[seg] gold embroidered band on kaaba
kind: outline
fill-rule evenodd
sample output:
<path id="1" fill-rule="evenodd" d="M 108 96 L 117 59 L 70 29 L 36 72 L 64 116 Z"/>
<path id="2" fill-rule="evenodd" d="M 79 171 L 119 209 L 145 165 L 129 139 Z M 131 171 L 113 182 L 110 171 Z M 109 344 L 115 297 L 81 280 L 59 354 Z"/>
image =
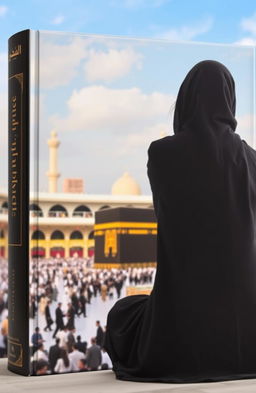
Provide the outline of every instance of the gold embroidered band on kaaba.
<path id="1" fill-rule="evenodd" d="M 111 251 L 112 256 L 115 257 L 117 253 L 117 235 L 123 234 L 134 235 L 157 235 L 157 223 L 153 222 L 134 222 L 118 221 L 116 222 L 112 222 L 96 224 L 94 226 L 94 236 L 105 236 L 104 243 L 104 253 L 105 257 L 109 256 Z"/>
<path id="2" fill-rule="evenodd" d="M 116 228 L 157 228 L 157 223 L 155 222 L 131 222 L 121 221 L 117 221 L 115 222 L 111 222 L 96 224 L 94 225 L 94 229 L 97 230 L 99 229 Z"/>

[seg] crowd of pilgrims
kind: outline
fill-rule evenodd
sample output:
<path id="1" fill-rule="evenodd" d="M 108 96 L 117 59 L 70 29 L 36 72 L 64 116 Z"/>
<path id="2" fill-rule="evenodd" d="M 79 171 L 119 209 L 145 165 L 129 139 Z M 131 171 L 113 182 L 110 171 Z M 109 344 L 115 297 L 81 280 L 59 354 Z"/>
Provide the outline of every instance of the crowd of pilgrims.
<path id="1" fill-rule="evenodd" d="M 82 340 L 80 335 L 75 335 L 76 329 L 68 328 L 64 323 L 55 336 L 55 344 L 51 346 L 48 352 L 44 347 L 44 340 L 39 327 L 36 327 L 31 339 L 31 363 L 32 373 L 35 375 L 50 374 L 54 374 L 70 372 L 93 371 L 104 370 L 112 368 L 112 362 L 104 347 L 106 327 L 102 328 L 99 319 L 96 322 L 96 336 L 91 338 L 89 347 L 87 342 Z"/>
<path id="2" fill-rule="evenodd" d="M 6 259 L 0 258 L 0 358 L 2 357 L 6 357 L 7 355 L 7 346 L 8 324 L 8 263 Z"/>
<path id="3" fill-rule="evenodd" d="M 124 286 L 145 285 L 152 287 L 155 268 L 148 267 L 144 268 L 112 269 L 94 269 L 90 259 L 74 258 L 55 258 L 38 260 L 33 258 L 30 262 L 30 273 L 29 277 L 30 293 L 30 318 L 36 319 L 38 313 L 44 315 L 45 321 L 44 331 L 53 331 L 52 337 L 57 341 L 47 351 L 44 347 L 44 338 L 38 326 L 31 337 L 31 359 L 33 363 L 33 369 L 36 374 L 41 374 L 105 369 L 112 367 L 111 362 L 104 348 L 105 327 L 101 327 L 100 322 L 96 321 L 97 329 L 95 337 L 90 338 L 90 347 L 87 342 L 83 342 L 81 336 L 75 337 L 75 322 L 77 317 L 87 317 L 87 304 L 91 304 L 92 297 L 100 297 L 104 303 L 107 299 L 117 299 L 121 297 L 121 291 Z M 0 285 L 0 357 L 6 356 L 7 336 L 8 329 L 7 294 L 7 281 L 8 275 L 7 260 L 0 260 L 0 267 L 1 280 Z M 63 310 L 63 304 L 59 297 L 59 290 L 62 285 L 65 296 L 68 300 L 65 312 Z M 51 314 L 51 303 L 56 303 L 54 314 Z"/>
<path id="4" fill-rule="evenodd" d="M 73 314 L 86 316 L 86 303 L 90 304 L 93 296 L 97 297 L 99 294 L 103 302 L 108 298 L 113 299 L 116 294 L 116 299 L 120 298 L 122 289 L 124 285 L 147 285 L 152 286 L 154 268 L 103 269 L 95 269 L 88 266 L 88 261 L 82 258 L 74 258 L 60 259 L 56 258 L 54 259 L 45 259 L 41 261 L 33 260 L 30 266 L 30 317 L 34 318 L 38 309 L 44 309 L 48 300 L 57 302 L 60 284 L 58 283 L 62 280 L 65 293 L 70 300 L 68 314 L 68 318 L 72 317 L 69 325 L 73 328 L 73 318 Z"/>

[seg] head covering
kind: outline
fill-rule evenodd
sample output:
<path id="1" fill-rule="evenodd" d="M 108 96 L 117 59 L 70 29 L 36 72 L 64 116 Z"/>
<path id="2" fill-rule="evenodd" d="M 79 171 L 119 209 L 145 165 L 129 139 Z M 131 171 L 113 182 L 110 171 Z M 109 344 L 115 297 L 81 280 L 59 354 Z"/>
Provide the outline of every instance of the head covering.
<path id="1" fill-rule="evenodd" d="M 179 89 L 175 108 L 173 126 L 175 134 L 183 131 L 198 132 L 210 132 L 215 133 L 229 128 L 235 132 L 237 124 L 235 117 L 236 104 L 235 89 L 235 83 L 231 74 L 227 68 L 222 63 L 211 60 L 205 60 L 196 64 L 188 73 Z"/>
<path id="2" fill-rule="evenodd" d="M 113 368 L 118 379 L 137 381 L 185 382 L 219 381 L 244 378 L 256 378 L 256 177 L 256 152 L 235 132 L 235 86 L 232 76 L 224 65 L 214 61 L 204 61 L 199 63 L 189 72 L 181 86 L 177 100 L 174 121 L 175 134 L 152 142 L 148 150 L 148 173 L 157 220 L 157 268 L 153 290 L 150 295 L 132 295 L 119 300 L 108 313 L 106 341 L 105 345 L 113 363 Z"/>

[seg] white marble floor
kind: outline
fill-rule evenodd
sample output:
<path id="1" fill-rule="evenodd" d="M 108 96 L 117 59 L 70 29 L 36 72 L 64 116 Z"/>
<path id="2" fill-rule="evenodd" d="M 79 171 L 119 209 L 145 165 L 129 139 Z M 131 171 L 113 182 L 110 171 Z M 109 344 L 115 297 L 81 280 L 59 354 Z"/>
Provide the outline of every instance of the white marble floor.
<path id="1" fill-rule="evenodd" d="M 87 316 L 86 318 L 82 315 L 79 317 L 75 316 L 75 336 L 81 335 L 81 341 L 87 341 L 89 347 L 90 343 L 90 339 L 96 335 L 96 326 L 95 324 L 96 320 L 100 320 L 101 326 L 105 326 L 108 312 L 118 299 L 116 291 L 114 291 L 114 296 L 110 300 L 107 296 L 105 301 L 102 300 L 100 295 L 98 293 L 96 298 L 92 295 L 91 304 L 86 303 L 86 312 Z M 52 327 L 53 331 L 44 331 L 43 329 L 46 325 L 45 315 L 38 312 L 34 319 L 29 318 L 30 340 L 37 325 L 39 328 L 44 340 L 44 349 L 49 351 L 50 346 L 55 344 L 55 339 L 51 338 L 56 326 L 55 323 Z M 65 314 L 67 310 L 67 305 L 70 301 L 69 297 L 65 294 L 63 281 L 60 277 L 58 287 L 58 297 L 57 301 L 52 301 L 50 308 L 51 315 L 54 321 L 55 319 L 55 312 L 58 302 L 62 302 L 62 310 Z M 121 293 L 121 297 L 127 296 L 127 287 L 129 284 L 128 278 L 127 281 L 122 288 Z M 67 321 L 66 317 L 64 317 L 64 323 L 68 322 Z M 153 283 L 154 281 L 154 275 L 153 277 Z"/>
<path id="2" fill-rule="evenodd" d="M 96 372 L 80 373 L 71 373 L 64 374 L 26 377 L 15 374 L 7 370 L 7 359 L 0 359 L 0 393 L 18 393 L 22 392 L 31 393 L 51 393 L 55 392 L 82 393 L 113 393 L 117 392 L 128 393 L 154 393 L 152 392 L 164 393 L 168 392 L 173 393 L 256 393 L 256 379 L 252 379 L 231 381 L 205 383 L 183 384 L 150 383 L 142 382 L 135 382 L 121 381 L 116 379 L 113 371 L 109 370 Z"/>

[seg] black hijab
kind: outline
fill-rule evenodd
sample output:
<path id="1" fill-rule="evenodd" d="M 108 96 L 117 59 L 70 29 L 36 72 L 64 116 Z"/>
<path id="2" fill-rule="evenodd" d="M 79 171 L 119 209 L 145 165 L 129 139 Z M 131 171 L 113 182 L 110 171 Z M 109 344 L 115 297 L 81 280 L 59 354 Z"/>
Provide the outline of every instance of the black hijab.
<path id="1" fill-rule="evenodd" d="M 224 130 L 228 127 L 235 132 L 237 124 L 235 117 L 236 102 L 235 91 L 235 84 L 232 76 L 227 68 L 222 64 L 216 61 L 206 60 L 198 63 L 190 70 L 180 87 L 176 103 L 173 126 L 175 134 L 179 132 L 190 130 L 197 132 L 208 132 L 215 133 Z"/>
<path id="2" fill-rule="evenodd" d="M 236 134 L 235 103 L 235 86 L 232 76 L 225 66 L 215 61 L 204 61 L 195 65 L 187 75 L 180 88 L 177 99 L 174 118 L 174 135 L 153 141 L 148 150 L 148 172 L 157 220 L 157 267 L 154 286 L 150 296 L 144 295 L 129 296 L 117 301 L 108 314 L 106 341 L 106 347 L 113 363 L 113 369 L 118 379 L 140 381 L 185 382 L 216 381 L 245 378 L 256 378 L 256 151 Z"/>

